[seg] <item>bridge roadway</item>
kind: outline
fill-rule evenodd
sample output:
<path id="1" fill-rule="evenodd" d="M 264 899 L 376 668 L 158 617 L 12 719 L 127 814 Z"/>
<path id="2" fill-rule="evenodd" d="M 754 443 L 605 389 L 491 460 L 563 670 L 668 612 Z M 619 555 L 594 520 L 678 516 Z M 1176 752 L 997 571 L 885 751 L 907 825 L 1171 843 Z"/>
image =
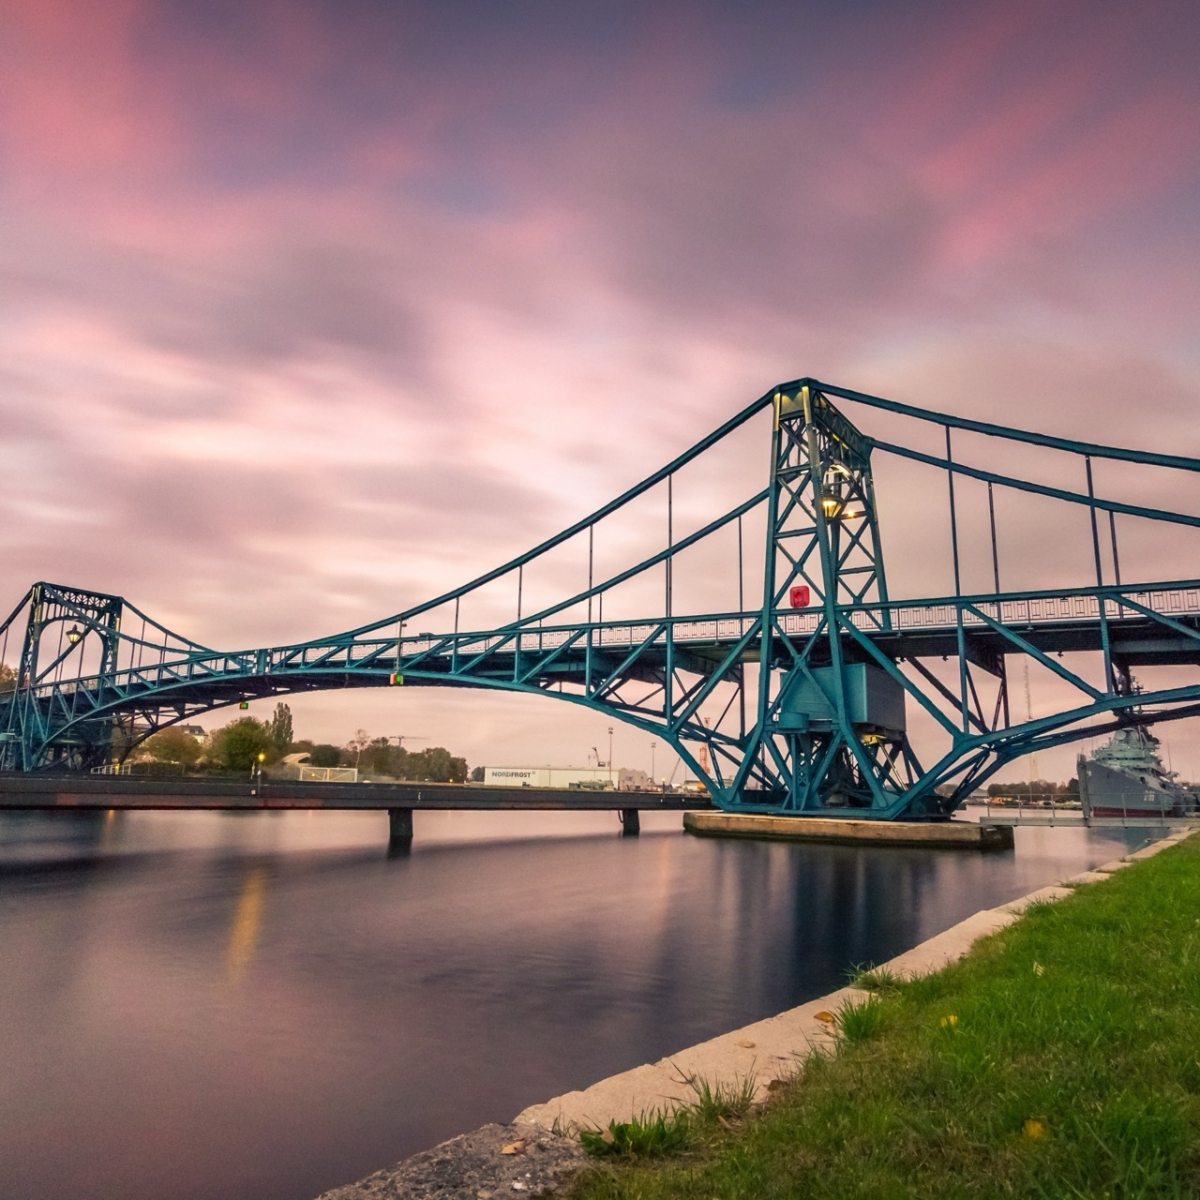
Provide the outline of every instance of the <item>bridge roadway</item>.
<path id="1" fill-rule="evenodd" d="M 229 811 L 297 810 L 388 811 L 390 819 L 390 842 L 394 845 L 411 843 L 413 810 L 465 810 L 618 811 L 626 833 L 638 833 L 640 811 L 677 812 L 712 809 L 708 793 L 681 793 L 526 787 L 512 788 L 476 785 L 417 782 L 377 783 L 329 783 L 263 779 L 140 778 L 129 776 L 0 772 L 0 811 L 208 810 Z"/>
<path id="2" fill-rule="evenodd" d="M 428 686 L 508 686 L 518 681 L 548 690 L 559 682 L 580 686 L 613 670 L 627 678 L 654 680 L 664 667 L 667 651 L 666 627 L 671 626 L 675 666 L 706 676 L 718 667 L 734 644 L 752 628 L 757 614 L 733 613 L 714 617 L 596 624 L 587 638 L 583 627 L 565 626 L 477 633 L 405 635 L 398 662 L 396 638 L 346 639 L 253 651 L 181 656 L 118 671 L 107 681 L 87 677 L 61 689 L 61 702 L 75 714 L 76 702 L 112 709 L 141 707 L 152 694 L 159 704 L 196 709 L 302 690 L 386 685 L 399 666 L 409 684 Z M 1043 654 L 1102 650 L 1107 634 L 1113 659 L 1127 667 L 1173 664 L 1200 665 L 1200 581 L 1183 585 L 1101 589 L 1110 599 L 1105 621 L 1100 615 L 1096 588 L 1037 593 L 1022 599 L 969 597 L 866 606 L 848 612 L 878 650 L 891 659 L 956 656 L 958 649 L 957 606 L 964 606 L 963 635 L 967 659 L 995 672 L 1005 654 L 1021 651 L 1013 635 Z M 823 614 L 806 611 L 780 615 L 782 632 L 797 645 L 816 631 Z M 845 661 L 870 661 L 861 644 L 845 630 L 839 635 Z M 757 662 L 761 650 L 756 637 L 742 650 L 742 661 Z M 816 647 L 812 660 L 818 666 L 831 658 L 827 644 Z M 1144 606 L 1142 613 L 1114 602 L 1118 594 Z M 40 685 L 33 694 L 50 699 L 55 686 Z M 891 629 L 878 628 L 884 606 L 889 610 Z"/>

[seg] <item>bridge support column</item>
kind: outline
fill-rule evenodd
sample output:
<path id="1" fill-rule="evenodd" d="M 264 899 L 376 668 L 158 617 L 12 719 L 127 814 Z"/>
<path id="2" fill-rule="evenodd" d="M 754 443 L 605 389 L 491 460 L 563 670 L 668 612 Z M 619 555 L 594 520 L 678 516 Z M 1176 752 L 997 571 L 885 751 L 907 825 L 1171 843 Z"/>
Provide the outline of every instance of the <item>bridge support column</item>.
<path id="1" fill-rule="evenodd" d="M 413 836 L 413 810 L 409 808 L 393 808 L 388 810 L 389 822 L 389 850 L 405 850 L 411 847 Z"/>
<path id="2" fill-rule="evenodd" d="M 620 818 L 623 829 L 623 836 L 638 836 L 640 832 L 640 811 L 635 808 L 620 809 Z"/>

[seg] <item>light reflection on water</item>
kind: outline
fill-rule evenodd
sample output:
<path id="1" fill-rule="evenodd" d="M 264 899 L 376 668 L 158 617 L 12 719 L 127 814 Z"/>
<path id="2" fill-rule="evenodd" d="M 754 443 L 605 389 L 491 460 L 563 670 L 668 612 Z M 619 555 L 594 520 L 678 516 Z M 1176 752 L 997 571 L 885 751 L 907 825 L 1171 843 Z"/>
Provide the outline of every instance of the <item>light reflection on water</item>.
<path id="1" fill-rule="evenodd" d="M 1117 855 L 1146 836 L 1117 830 L 1020 829 L 1015 855 L 699 840 L 680 835 L 678 815 L 647 814 L 641 839 L 620 838 L 614 814 L 418 813 L 412 854 L 386 857 L 386 817 L 379 814 L 102 813 L 0 816 L 0 1172 L 6 1197 L 305 1199 L 486 1120 L 506 1120 L 524 1107 L 839 987 L 852 965 L 882 961 L 970 914 Z"/>

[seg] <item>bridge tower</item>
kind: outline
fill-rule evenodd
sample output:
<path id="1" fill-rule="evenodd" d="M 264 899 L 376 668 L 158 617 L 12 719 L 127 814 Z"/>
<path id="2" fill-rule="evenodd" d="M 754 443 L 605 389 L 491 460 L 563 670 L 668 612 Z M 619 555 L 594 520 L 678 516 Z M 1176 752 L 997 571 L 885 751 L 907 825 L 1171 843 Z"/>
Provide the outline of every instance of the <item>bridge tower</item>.
<path id="1" fill-rule="evenodd" d="M 893 663 L 881 668 L 853 639 L 875 630 L 891 630 L 891 621 L 871 466 L 871 442 L 811 384 L 802 380 L 797 387 L 775 393 L 762 613 L 757 718 L 745 739 L 743 764 L 728 791 L 726 803 L 733 808 L 801 813 L 853 809 L 861 815 L 886 816 L 914 799 L 906 794 L 919 771 L 906 737 L 905 692 Z"/>
<path id="2" fill-rule="evenodd" d="M 30 770 L 36 767 L 61 767 L 83 769 L 108 763 L 123 741 L 123 727 L 131 718 L 112 712 L 73 722 L 54 686 L 62 675 L 90 675 L 94 688 L 101 691 L 117 669 L 123 601 L 121 597 L 41 583 L 34 584 L 22 603 L 28 608 L 18 664 L 14 701 L 9 707 L 7 727 L 0 731 L 0 768 Z M 45 703 L 39 692 L 56 692 L 52 703 Z M 69 726 L 70 733 L 59 733 L 60 726 Z"/>

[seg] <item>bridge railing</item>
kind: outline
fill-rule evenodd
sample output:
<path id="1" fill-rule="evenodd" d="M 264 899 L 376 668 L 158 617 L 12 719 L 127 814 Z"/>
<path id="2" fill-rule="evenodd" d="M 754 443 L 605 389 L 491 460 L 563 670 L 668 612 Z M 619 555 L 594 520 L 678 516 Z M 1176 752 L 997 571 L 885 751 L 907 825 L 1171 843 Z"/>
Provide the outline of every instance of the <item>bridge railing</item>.
<path id="1" fill-rule="evenodd" d="M 873 618 L 885 608 L 890 612 L 893 627 L 901 630 L 946 627 L 956 624 L 960 608 L 964 625 L 980 627 L 987 623 L 971 607 L 1005 625 L 1014 626 L 1100 619 L 1102 600 L 1108 621 L 1143 620 L 1145 615 L 1131 605 L 1136 605 L 1167 617 L 1200 613 L 1200 583 L 1188 581 L 1163 587 L 1140 585 L 1130 588 L 1115 586 L 1036 593 L 1020 597 L 969 596 L 959 599 L 943 598 L 926 602 L 901 602 L 854 612 L 852 618 L 856 625 L 862 625 L 868 611 Z"/>
<path id="2" fill-rule="evenodd" d="M 441 662 L 455 656 L 460 666 L 495 651 L 536 655 L 558 650 L 570 642 L 600 650 L 630 650 L 639 645 L 664 643 L 669 636 L 677 644 L 729 644 L 749 634 L 759 617 L 759 613 L 729 613 L 699 618 L 685 616 L 642 621 L 568 625 L 396 638 L 363 638 L 253 651 L 164 658 L 102 676 L 95 675 L 36 686 L 32 693 L 39 698 L 57 697 L 67 704 L 74 695 L 98 704 L 176 684 L 212 682 L 304 670 L 362 671 L 377 663 L 379 672 L 395 671 L 398 651 L 401 671 L 416 658 Z M 955 628 L 960 617 L 965 627 L 985 628 L 981 613 L 1004 625 L 1020 628 L 1042 624 L 1098 620 L 1102 603 L 1109 623 L 1146 619 L 1133 605 L 1166 617 L 1200 614 L 1200 580 L 1174 584 L 1045 591 L 1017 597 L 979 595 L 843 607 L 842 616 L 866 632 L 878 631 L 885 620 L 898 632 Z M 817 631 L 825 613 L 815 608 L 779 614 L 780 629 L 789 636 L 806 637 Z"/>

